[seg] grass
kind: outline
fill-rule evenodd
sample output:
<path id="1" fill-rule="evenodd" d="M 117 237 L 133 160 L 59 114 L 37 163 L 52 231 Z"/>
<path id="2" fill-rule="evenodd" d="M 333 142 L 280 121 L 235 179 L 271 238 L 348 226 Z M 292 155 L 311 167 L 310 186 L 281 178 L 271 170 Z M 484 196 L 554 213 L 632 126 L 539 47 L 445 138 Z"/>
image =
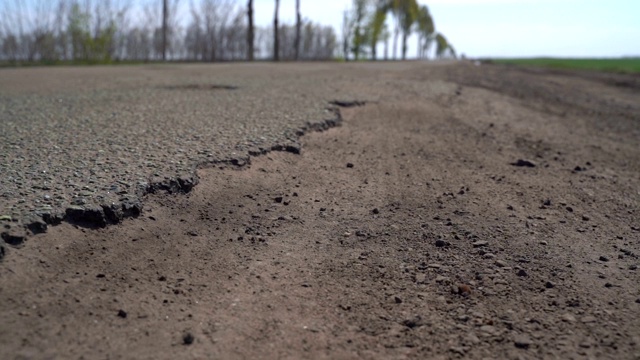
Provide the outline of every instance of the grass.
<path id="1" fill-rule="evenodd" d="M 500 64 L 506 64 L 526 66 L 532 66 L 562 69 L 570 69 L 622 73 L 640 73 L 640 57 L 630 58 L 607 58 L 603 59 L 589 58 L 572 59 L 570 58 L 527 58 L 505 59 L 491 59 L 492 62 Z"/>

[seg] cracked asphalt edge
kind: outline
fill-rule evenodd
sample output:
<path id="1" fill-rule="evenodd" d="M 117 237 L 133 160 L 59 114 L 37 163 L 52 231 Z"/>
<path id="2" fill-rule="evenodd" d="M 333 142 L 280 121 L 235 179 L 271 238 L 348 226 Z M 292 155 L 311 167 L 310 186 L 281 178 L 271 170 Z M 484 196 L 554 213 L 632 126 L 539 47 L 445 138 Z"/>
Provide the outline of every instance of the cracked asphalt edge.
<path id="1" fill-rule="evenodd" d="M 49 226 L 55 226 L 64 222 L 86 228 L 95 229 L 117 224 L 128 218 L 136 218 L 142 214 L 144 205 L 144 196 L 155 193 L 188 194 L 198 183 L 197 170 L 202 168 L 219 167 L 232 167 L 240 169 L 244 169 L 250 166 L 252 157 L 262 156 L 274 151 L 282 151 L 297 154 L 301 154 L 300 138 L 309 132 L 321 132 L 341 125 L 343 121 L 340 108 L 348 108 L 367 105 L 368 101 L 358 100 L 334 100 L 329 102 L 327 109 L 333 117 L 317 122 L 309 122 L 295 132 L 295 138 L 283 143 L 277 143 L 266 149 L 254 150 L 248 150 L 244 156 L 196 163 L 192 166 L 190 173 L 181 176 L 165 178 L 161 181 L 151 181 L 135 190 L 135 194 L 116 200 L 106 200 L 99 204 L 95 203 L 83 205 L 69 205 L 65 208 L 35 211 L 19 219 L 0 219 L 1 228 L 0 236 L 5 243 L 15 248 L 21 247 L 29 236 L 47 232 Z M 0 261 L 6 256 L 7 252 L 2 243 L 0 243 Z"/>

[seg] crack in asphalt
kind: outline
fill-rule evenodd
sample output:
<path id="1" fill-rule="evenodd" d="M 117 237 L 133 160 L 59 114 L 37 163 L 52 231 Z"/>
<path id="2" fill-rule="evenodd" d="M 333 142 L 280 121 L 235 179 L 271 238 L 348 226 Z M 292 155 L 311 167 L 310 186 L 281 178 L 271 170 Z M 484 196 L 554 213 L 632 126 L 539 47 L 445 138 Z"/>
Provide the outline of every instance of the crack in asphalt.
<path id="1" fill-rule="evenodd" d="M 117 224 L 127 218 L 136 218 L 143 212 L 143 199 L 145 195 L 158 193 L 179 194 L 187 194 L 198 184 L 199 180 L 197 174 L 198 169 L 217 167 L 223 168 L 232 167 L 242 170 L 248 168 L 251 164 L 251 158 L 278 151 L 301 154 L 301 145 L 297 140 L 309 132 L 321 132 L 341 125 L 343 120 L 339 109 L 357 106 L 363 106 L 368 102 L 359 100 L 349 101 L 336 100 L 329 102 L 327 109 L 334 117 L 318 122 L 309 122 L 294 133 L 297 139 L 289 143 L 272 145 L 269 149 L 248 150 L 246 155 L 232 158 L 196 163 L 189 174 L 177 177 L 166 178 L 162 181 L 151 181 L 145 186 L 140 186 L 133 196 L 129 196 L 123 201 L 106 202 L 101 204 L 71 205 L 64 209 L 57 209 L 42 211 L 36 211 L 20 219 L 12 219 L 8 222 L 3 220 L 3 227 L 0 235 L 4 242 L 12 247 L 19 248 L 29 236 L 46 232 L 49 226 L 55 226 L 64 222 L 84 228 L 95 229 Z M 213 89 L 234 90 L 238 87 L 222 85 L 209 85 L 205 88 L 198 85 L 187 85 L 187 89 Z M 6 254 L 4 247 L 0 243 L 0 261 Z"/>

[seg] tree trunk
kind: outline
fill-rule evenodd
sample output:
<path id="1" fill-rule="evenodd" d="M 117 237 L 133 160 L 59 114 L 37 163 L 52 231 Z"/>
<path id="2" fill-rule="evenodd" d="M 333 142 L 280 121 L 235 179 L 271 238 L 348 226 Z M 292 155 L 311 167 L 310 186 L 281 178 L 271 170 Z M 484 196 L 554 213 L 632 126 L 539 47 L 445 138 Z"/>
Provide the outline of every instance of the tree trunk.
<path id="1" fill-rule="evenodd" d="M 299 60 L 300 53 L 301 31 L 301 21 L 300 4 L 300 0 L 296 0 L 296 25 L 295 46 L 295 60 Z"/>
<path id="2" fill-rule="evenodd" d="M 278 17 L 280 0 L 275 0 L 275 5 L 276 3 L 273 26 L 274 25 L 274 46 L 273 53 L 274 61 L 279 61 L 279 21 Z"/>
<path id="3" fill-rule="evenodd" d="M 162 60 L 166 62 L 167 44 L 167 31 L 168 23 L 167 25 L 168 19 L 168 3 L 167 5 L 168 0 L 163 0 L 163 10 L 162 31 Z"/>
<path id="4" fill-rule="evenodd" d="M 247 61 L 254 61 L 254 34 L 253 11 L 253 0 L 248 0 L 248 7 L 247 14 L 248 20 L 247 43 Z"/>
<path id="5" fill-rule="evenodd" d="M 387 61 L 388 59 L 388 55 L 389 39 L 387 38 L 384 43 L 384 60 Z"/>
<path id="6" fill-rule="evenodd" d="M 408 33 L 404 32 L 403 31 L 402 44 L 402 60 L 406 60 L 407 44 Z"/>
<path id="7" fill-rule="evenodd" d="M 393 48 L 393 59 L 396 60 L 397 60 L 397 50 L 399 31 L 399 27 L 398 29 L 397 25 L 394 31 Z"/>
<path id="8" fill-rule="evenodd" d="M 372 47 L 372 59 L 373 61 L 377 60 L 377 43 L 375 42 L 373 40 L 371 45 Z"/>

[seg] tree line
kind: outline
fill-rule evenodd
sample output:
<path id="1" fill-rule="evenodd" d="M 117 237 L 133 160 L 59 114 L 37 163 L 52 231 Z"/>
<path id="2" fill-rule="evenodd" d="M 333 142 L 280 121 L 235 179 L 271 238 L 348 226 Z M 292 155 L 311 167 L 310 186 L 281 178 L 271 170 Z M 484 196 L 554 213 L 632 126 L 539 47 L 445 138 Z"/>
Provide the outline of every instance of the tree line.
<path id="1" fill-rule="evenodd" d="M 378 49 L 381 45 L 384 50 L 383 58 L 386 60 L 390 59 L 390 46 L 393 53 L 392 58 L 398 60 L 398 41 L 401 36 L 401 60 L 407 59 L 408 41 L 412 34 L 417 34 L 417 58 L 422 59 L 428 58 L 430 51 L 438 58 L 456 58 L 456 53 L 454 48 L 442 33 L 436 31 L 434 20 L 427 6 L 421 5 L 415 0 L 353 0 L 352 8 L 343 12 L 342 33 L 342 54 L 346 60 L 350 58 L 357 60 L 368 57 L 373 60 L 378 60 Z"/>
<path id="2" fill-rule="evenodd" d="M 353 7 L 343 13 L 344 18 L 341 41 L 332 27 L 319 24 L 302 17 L 299 0 L 295 1 L 296 15 L 294 24 L 281 23 L 279 18 L 280 0 L 274 0 L 273 24 L 269 26 L 254 26 L 254 0 L 248 0 L 243 5 L 237 0 L 197 0 L 185 4 L 185 0 L 3 0 L 0 4 L 0 61 L 16 63 L 31 62 L 55 63 L 60 62 L 93 63 L 108 63 L 116 61 L 202 61 L 207 62 L 263 59 L 284 60 L 325 60 L 335 58 L 339 51 L 345 59 L 376 59 L 378 44 L 384 44 L 386 60 L 389 40 L 393 32 L 395 60 L 398 35 L 402 33 L 402 59 L 406 58 L 408 37 L 414 32 L 419 35 L 419 56 L 424 57 L 432 44 L 436 44 L 436 55 L 441 56 L 455 56 L 455 52 L 442 35 L 435 32 L 432 19 L 426 6 L 419 6 L 415 0 L 353 0 Z M 180 13 L 179 8 L 185 9 L 188 5 L 188 13 Z"/>

